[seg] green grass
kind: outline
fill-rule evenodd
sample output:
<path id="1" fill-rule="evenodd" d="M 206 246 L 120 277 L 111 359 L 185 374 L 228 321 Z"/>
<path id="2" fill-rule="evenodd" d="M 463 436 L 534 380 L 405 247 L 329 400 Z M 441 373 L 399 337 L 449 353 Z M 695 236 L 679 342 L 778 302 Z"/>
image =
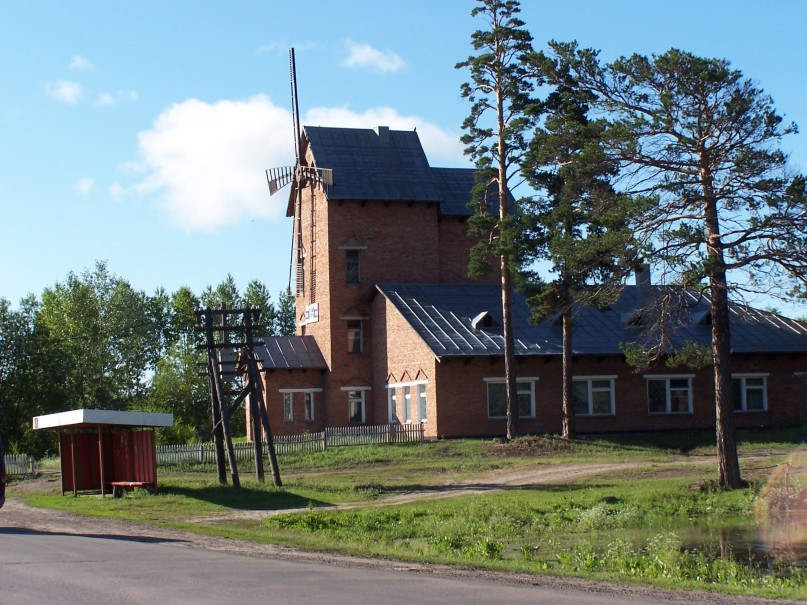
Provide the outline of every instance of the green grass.
<path id="1" fill-rule="evenodd" d="M 505 445 L 493 440 L 450 440 L 423 444 L 334 448 L 319 454 L 280 457 L 283 488 L 257 483 L 241 468 L 242 491 L 217 484 L 213 472 L 161 471 L 159 495 L 136 491 L 123 498 L 71 498 L 48 492 L 20 494 L 29 504 L 70 510 L 75 513 L 114 517 L 269 543 L 348 554 L 461 565 L 527 573 L 548 573 L 642 583 L 664 587 L 720 590 L 724 592 L 795 598 L 807 598 L 805 570 L 780 552 L 757 565 L 750 556 L 755 526 L 754 512 L 767 477 L 788 451 L 798 451 L 804 431 L 738 433 L 741 451 L 782 452 L 777 456 L 743 461 L 743 475 L 752 482 L 748 488 L 730 491 L 715 488 L 714 449 L 705 433 L 668 434 L 655 438 L 639 435 L 579 439 L 569 443 L 555 437 L 525 437 Z M 384 497 L 416 490 L 438 489 L 440 485 L 498 472 L 571 462 L 586 463 L 633 462 L 640 466 L 556 484 L 436 499 L 395 506 L 384 505 Z M 226 519 L 231 510 L 259 511 L 248 519 Z M 333 508 L 349 503 L 350 509 Z"/>

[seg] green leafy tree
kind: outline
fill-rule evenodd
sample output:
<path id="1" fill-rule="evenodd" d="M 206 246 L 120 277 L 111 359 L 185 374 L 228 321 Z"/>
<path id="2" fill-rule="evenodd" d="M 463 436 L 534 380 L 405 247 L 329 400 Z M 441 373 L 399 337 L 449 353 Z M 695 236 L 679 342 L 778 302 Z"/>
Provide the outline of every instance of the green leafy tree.
<path id="1" fill-rule="evenodd" d="M 521 252 L 518 246 L 520 235 L 517 212 L 511 207 L 512 193 L 519 175 L 519 166 L 527 149 L 526 133 L 530 131 L 534 117 L 529 111 L 533 103 L 532 94 L 536 80 L 533 58 L 532 36 L 518 17 L 520 6 L 515 0 L 479 0 L 470 15 L 484 19 L 489 29 L 476 31 L 470 36 L 475 54 L 455 66 L 470 71 L 470 82 L 462 84 L 461 93 L 472 105 L 470 114 L 463 123 L 464 134 L 461 140 L 466 146 L 465 153 L 473 159 L 477 172 L 472 204 L 476 211 L 469 223 L 470 233 L 479 239 L 479 244 L 474 248 L 469 269 L 472 274 L 485 273 L 492 257 L 498 259 L 501 280 L 507 420 L 507 438 L 512 439 L 517 432 L 518 404 L 516 384 L 514 334 L 512 311 L 514 276 L 520 269 Z M 490 213 L 490 199 L 492 191 L 498 195 L 498 213 Z"/>
<path id="2" fill-rule="evenodd" d="M 732 395 L 729 300 L 749 290 L 807 295 L 807 182 L 802 175 L 794 175 L 781 148 L 782 138 L 797 131 L 795 125 L 785 124 L 768 95 L 725 60 L 703 58 L 674 49 L 657 56 L 634 55 L 602 66 L 595 51 L 579 49 L 573 44 L 553 44 L 553 49 L 570 67 L 579 86 L 597 96 L 600 108 L 609 113 L 613 122 L 613 156 L 623 162 L 626 188 L 655 195 L 656 202 L 635 225 L 636 237 L 652 245 L 652 262 L 668 283 L 701 291 L 710 298 L 719 480 L 720 485 L 733 488 L 742 485 L 735 439 Z"/>
<path id="3" fill-rule="evenodd" d="M 276 319 L 276 310 L 274 305 L 271 301 L 271 296 L 266 286 L 261 282 L 257 280 L 252 280 L 247 286 L 245 291 L 244 300 L 247 306 L 260 311 L 260 325 L 265 327 L 264 333 L 273 334 Z"/>
<path id="4" fill-rule="evenodd" d="M 290 288 L 288 288 L 279 294 L 277 312 L 275 318 L 273 334 L 283 336 L 290 336 L 295 334 L 296 328 L 296 313 L 295 298 Z"/>
<path id="5" fill-rule="evenodd" d="M 603 139 L 607 128 L 605 120 L 589 120 L 590 104 L 595 98 L 555 76 L 556 87 L 544 103 L 544 123 L 534 134 L 524 166 L 526 178 L 539 194 L 524 209 L 524 221 L 531 225 L 528 248 L 537 260 L 547 261 L 556 277 L 530 298 L 534 320 L 540 321 L 557 312 L 562 325 L 562 407 L 563 411 L 562 436 L 568 439 L 576 437 L 573 397 L 572 365 L 574 312 L 584 305 L 602 306 L 612 302 L 620 290 L 626 273 L 633 264 L 634 248 L 628 222 L 636 210 L 633 200 L 617 193 L 610 182 L 619 174 L 619 164 L 607 154 Z M 544 57 L 544 71 L 550 74 L 562 74 L 562 66 Z"/>
<path id="6" fill-rule="evenodd" d="M 170 306 L 170 321 L 172 341 L 183 340 L 193 340 L 197 323 L 195 312 L 200 306 L 201 302 L 189 287 L 181 287 L 171 295 Z"/>
<path id="7" fill-rule="evenodd" d="M 60 411 L 65 395 L 64 382 L 67 366 L 64 359 L 59 356 L 57 347 L 45 329 L 37 325 L 38 301 L 32 294 L 21 301 L 18 309 L 13 309 L 7 300 L 0 298 L 0 432 L 9 451 L 18 452 L 39 456 L 55 451 L 55 440 L 52 432 L 32 431 L 32 418 L 39 415 Z"/>
<path id="8" fill-rule="evenodd" d="M 80 276 L 71 272 L 65 281 L 44 290 L 36 325 L 43 327 L 54 341 L 59 354 L 68 366 L 65 387 L 68 394 L 65 407 L 128 409 L 135 401 L 145 396 L 149 376 L 153 371 L 161 350 L 160 327 L 155 324 L 149 298 L 143 292 L 134 290 L 128 282 L 109 273 L 105 263 L 98 262 L 94 271 L 86 271 Z"/>
<path id="9" fill-rule="evenodd" d="M 210 414 L 210 402 L 207 381 L 200 373 L 204 358 L 203 352 L 197 350 L 193 340 L 183 338 L 176 341 L 159 361 L 153 378 L 146 409 L 157 412 L 171 412 L 174 416 L 174 426 L 160 433 L 160 440 L 167 443 L 180 443 L 211 439 Z"/>
<path id="10" fill-rule="evenodd" d="M 224 280 L 214 288 L 208 285 L 202 293 L 200 297 L 200 302 L 203 307 L 216 308 L 220 308 L 222 305 L 230 309 L 240 308 L 243 304 L 243 299 L 239 292 L 237 285 L 232 275 L 228 274 Z"/>

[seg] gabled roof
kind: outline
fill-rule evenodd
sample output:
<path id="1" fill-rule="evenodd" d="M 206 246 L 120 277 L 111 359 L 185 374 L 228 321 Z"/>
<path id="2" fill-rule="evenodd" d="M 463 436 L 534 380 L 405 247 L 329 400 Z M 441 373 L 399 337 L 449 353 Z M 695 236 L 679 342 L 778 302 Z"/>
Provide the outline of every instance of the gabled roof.
<path id="1" fill-rule="evenodd" d="M 303 130 L 303 141 L 310 148 L 316 168 L 333 170 L 333 185 L 323 186 L 329 201 L 346 201 L 351 200 L 368 201 L 437 203 L 442 215 L 469 216 L 473 213 L 468 206 L 474 184 L 475 169 L 470 168 L 431 168 L 416 132 L 392 130 L 380 126 L 379 130 L 305 126 Z"/>
<path id="2" fill-rule="evenodd" d="M 311 336 L 268 336 L 262 338 L 263 344 L 254 348 L 260 360 L 263 369 L 327 369 L 327 365 L 315 339 Z"/>
<path id="3" fill-rule="evenodd" d="M 437 357 L 466 356 L 503 356 L 503 344 L 500 287 L 496 285 L 399 284 L 382 283 L 376 287 L 396 308 Z M 640 321 L 626 321 L 626 318 L 640 318 L 641 301 L 646 299 L 647 291 L 641 292 L 638 286 L 626 286 L 618 300 L 605 310 L 585 306 L 576 313 L 573 352 L 577 355 L 621 355 L 619 343 L 634 341 L 641 337 Z M 731 342 L 734 353 L 772 353 L 807 352 L 807 325 L 767 312 L 731 304 Z M 559 355 L 562 351 L 562 328 L 553 316 L 536 325 L 529 322 L 530 311 L 524 296 L 516 293 L 513 308 L 516 355 Z M 680 314 L 671 338 L 674 347 L 687 340 L 709 345 L 711 337 L 711 327 L 708 317 L 711 305 L 707 298 L 687 294 L 686 305 Z M 483 314 L 491 320 L 479 323 L 478 318 Z M 651 291 L 660 292 L 660 287 L 652 287 Z"/>

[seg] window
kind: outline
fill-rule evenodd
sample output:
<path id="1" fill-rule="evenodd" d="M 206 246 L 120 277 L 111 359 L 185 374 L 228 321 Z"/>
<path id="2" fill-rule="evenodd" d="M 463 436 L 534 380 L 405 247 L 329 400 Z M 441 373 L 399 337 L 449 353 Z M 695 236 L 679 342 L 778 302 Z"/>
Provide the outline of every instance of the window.
<path id="1" fill-rule="evenodd" d="M 614 376 L 594 376 L 592 377 L 574 377 L 572 385 L 572 398 L 576 415 L 587 416 L 593 416 L 614 415 Z"/>
<path id="2" fill-rule="evenodd" d="M 362 353 L 363 348 L 362 343 L 362 320 L 347 320 L 347 327 L 348 349 L 348 353 L 358 354 Z"/>
<path id="3" fill-rule="evenodd" d="M 766 385 L 766 375 L 746 375 L 738 374 L 733 376 L 733 385 L 734 411 L 765 411 L 767 408 Z"/>
<path id="4" fill-rule="evenodd" d="M 680 377 L 647 376 L 648 412 L 652 414 L 686 414 L 692 412 L 692 399 L 691 376 Z"/>
<path id="5" fill-rule="evenodd" d="M 402 388 L 403 398 L 403 423 L 411 423 L 411 390 L 410 386 L 405 386 Z"/>
<path id="6" fill-rule="evenodd" d="M 306 392 L 304 395 L 304 417 L 306 422 L 310 422 L 314 420 L 314 392 Z"/>
<path id="7" fill-rule="evenodd" d="M 426 422 L 427 418 L 426 395 L 426 385 L 424 384 L 417 385 L 418 399 L 418 417 L 420 422 L 422 423 Z"/>
<path id="8" fill-rule="evenodd" d="M 348 390 L 349 423 L 362 424 L 365 422 L 365 411 L 364 390 Z"/>
<path id="9" fill-rule="evenodd" d="M 397 423 L 397 414 L 396 389 L 393 387 L 388 387 L 387 391 L 388 403 L 388 415 L 389 423 L 393 424 Z"/>
<path id="10" fill-rule="evenodd" d="M 349 249 L 345 251 L 346 255 L 346 283 L 361 283 L 360 258 L 360 251 L 355 249 Z"/>
<path id="11" fill-rule="evenodd" d="M 504 379 L 486 379 L 488 391 L 488 415 L 490 419 L 506 418 L 507 413 L 506 408 L 506 387 Z M 518 414 L 520 418 L 535 418 L 535 406 L 534 385 L 535 379 L 523 380 L 517 380 Z"/>
<path id="12" fill-rule="evenodd" d="M 293 421 L 293 394 L 290 392 L 283 392 L 284 414 L 284 420 L 288 422 Z"/>

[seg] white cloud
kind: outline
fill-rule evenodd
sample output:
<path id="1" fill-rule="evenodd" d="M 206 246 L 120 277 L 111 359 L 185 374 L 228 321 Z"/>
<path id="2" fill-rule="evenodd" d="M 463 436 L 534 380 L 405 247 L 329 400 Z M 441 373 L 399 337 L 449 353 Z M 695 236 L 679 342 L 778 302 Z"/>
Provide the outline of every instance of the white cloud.
<path id="1" fill-rule="evenodd" d="M 107 92 L 103 92 L 99 94 L 96 100 L 96 105 L 101 106 L 109 106 L 124 102 L 133 102 L 138 100 L 138 93 L 133 90 L 121 90 L 113 93 Z"/>
<path id="2" fill-rule="evenodd" d="M 398 55 L 390 51 L 379 51 L 368 44 L 358 43 L 352 40 L 347 40 L 345 45 L 348 54 L 347 58 L 342 61 L 342 65 L 349 68 L 367 68 L 384 73 L 398 71 L 406 66 L 406 62 Z"/>
<path id="3" fill-rule="evenodd" d="M 69 104 L 74 104 L 79 101 L 83 94 L 83 88 L 78 82 L 60 80 L 55 82 L 50 82 L 46 84 L 46 92 L 50 98 L 56 101 Z"/>
<path id="4" fill-rule="evenodd" d="M 91 70 L 95 68 L 95 65 L 86 58 L 80 55 L 74 55 L 71 59 L 69 65 L 69 70 Z"/>
<path id="5" fill-rule="evenodd" d="M 239 101 L 223 100 L 212 104 L 193 99 L 172 105 L 160 114 L 151 129 L 138 134 L 140 161 L 138 166 L 127 165 L 129 174 L 144 174 L 132 189 L 141 195 L 155 196 L 159 207 L 174 225 L 187 232 L 199 231 L 212 232 L 253 219 L 276 219 L 284 214 L 288 196 L 281 193 L 269 198 L 264 169 L 289 165 L 294 162 L 292 120 L 289 110 L 275 106 L 265 94 Z M 372 109 L 360 114 L 345 108 L 317 108 L 308 112 L 302 120 L 303 124 L 329 126 L 371 128 L 382 125 L 404 130 L 417 129 L 430 160 L 435 165 L 456 164 L 463 157 L 458 135 L 448 133 L 416 116 L 402 116 L 391 108 Z M 127 192 L 119 185 L 110 193 L 118 200 Z"/>
<path id="6" fill-rule="evenodd" d="M 94 180 L 90 177 L 83 177 L 76 182 L 73 187 L 75 192 L 79 195 L 84 196 L 89 195 L 93 191 L 95 184 Z"/>
<path id="7" fill-rule="evenodd" d="M 269 167 L 293 164 L 293 146 L 290 112 L 273 105 L 267 96 L 259 95 L 243 101 L 224 100 L 211 104 L 194 99 L 172 105 L 158 116 L 151 130 L 138 133 L 139 148 L 146 175 L 135 187 L 140 194 L 157 194 L 159 205 L 173 223 L 185 231 L 212 231 L 253 218 L 273 218 L 285 211 L 285 200 L 280 196 L 270 199 L 264 172 Z"/>

